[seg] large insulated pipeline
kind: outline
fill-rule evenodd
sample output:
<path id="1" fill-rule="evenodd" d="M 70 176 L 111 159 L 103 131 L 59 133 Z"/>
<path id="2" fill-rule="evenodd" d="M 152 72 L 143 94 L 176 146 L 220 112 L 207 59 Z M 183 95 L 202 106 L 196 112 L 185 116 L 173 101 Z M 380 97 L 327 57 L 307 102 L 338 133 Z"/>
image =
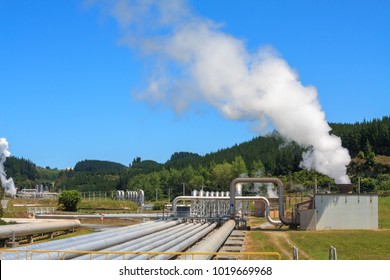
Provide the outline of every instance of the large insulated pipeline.
<path id="1" fill-rule="evenodd" d="M 170 246 L 166 244 L 170 244 L 172 243 L 176 244 L 177 240 L 183 236 L 184 235 L 191 235 L 205 227 L 206 226 L 199 223 L 197 224 L 191 224 L 191 226 L 182 231 L 176 233 L 169 236 L 166 236 L 160 240 L 156 240 L 147 244 L 145 244 L 141 247 L 138 247 L 137 250 L 131 250 L 134 252 L 146 252 L 155 251 L 159 252 L 168 246 Z M 143 255 L 138 254 L 136 255 L 127 255 L 126 254 L 125 259 L 129 260 L 132 259 L 141 259 L 145 260 L 149 258 L 147 254 Z"/>
<path id="2" fill-rule="evenodd" d="M 75 244 L 79 244 L 85 242 L 88 240 L 96 239 L 100 238 L 100 239 L 109 237 L 111 235 L 116 234 L 118 235 L 124 233 L 122 232 L 127 232 L 152 225 L 157 224 L 157 222 L 145 222 L 147 223 L 138 224 L 126 227 L 116 229 L 109 231 L 95 233 L 87 235 L 78 236 L 64 239 L 51 241 L 43 243 L 30 245 L 26 246 L 22 246 L 15 249 L 18 250 L 23 251 L 28 250 L 49 250 L 59 248 L 65 248 Z M 1 257 L 2 257 L 6 254 L 2 254 Z"/>
<path id="3" fill-rule="evenodd" d="M 180 251 L 188 247 L 195 242 L 212 230 L 216 227 L 216 223 L 212 224 L 206 223 L 185 234 L 177 234 L 174 240 L 167 242 L 160 246 L 147 250 L 148 251 L 161 252 L 174 251 Z M 145 260 L 154 257 L 147 254 L 143 254 L 129 259 L 138 260 Z M 155 257 L 157 259 L 163 255 L 159 255 Z M 164 256 L 170 258 L 169 254 Z"/>
<path id="4" fill-rule="evenodd" d="M 117 245 L 102 249 L 101 251 L 110 252 L 127 252 L 139 250 L 138 248 L 159 240 L 190 227 L 194 224 L 187 223 L 183 223 L 167 229 L 157 232 L 123 243 Z M 106 259 L 116 259 L 118 256 L 118 259 L 126 259 L 126 255 L 124 256 L 116 254 L 94 254 L 90 255 L 89 254 L 80 256 L 73 259 L 73 260 Z"/>
<path id="5" fill-rule="evenodd" d="M 153 223 L 143 226 L 141 225 L 137 227 L 126 227 L 125 229 L 115 230 L 99 233 L 91 234 L 79 239 L 74 242 L 73 240 L 60 244 L 48 244 L 52 242 L 43 243 L 42 245 L 47 245 L 40 248 L 42 250 L 49 250 L 56 251 L 54 250 L 75 251 L 95 251 L 112 246 L 158 231 L 169 228 L 181 223 L 181 221 L 166 222 L 159 222 Z M 47 253 L 37 253 L 33 255 L 32 259 L 69 259 L 78 256 L 78 254 L 69 254 L 53 252 Z M 17 259 L 16 253 L 5 253 L 0 257 L 3 259 Z M 32 248 L 32 246 L 26 246 L 25 250 L 36 250 L 39 248 Z M 28 259 L 32 256 L 29 254 L 21 254 Z"/>
<path id="6" fill-rule="evenodd" d="M 271 218 L 270 213 L 270 205 L 269 201 L 266 197 L 258 196 L 236 196 L 235 199 L 239 201 L 262 201 L 264 202 L 266 207 L 265 208 L 266 217 L 269 223 L 273 225 L 278 226 L 282 225 L 281 221 L 276 221 Z M 208 200 L 212 201 L 216 200 L 221 201 L 227 201 L 231 199 L 228 197 L 210 197 L 188 196 L 180 196 L 178 197 L 177 197 L 173 200 L 172 205 L 173 212 L 176 212 L 177 206 L 178 201 L 192 201 L 203 200 L 207 201 Z"/>
<path id="7" fill-rule="evenodd" d="M 92 241 L 87 243 L 81 244 L 67 248 L 66 250 L 89 251 L 94 251 L 101 250 L 105 248 L 119 244 L 143 236 L 150 234 L 154 232 L 169 228 L 178 224 L 182 221 L 173 221 L 169 222 L 151 226 L 138 229 L 129 233 L 124 233 L 123 235 L 115 236 L 110 236 L 109 238 L 101 240 L 102 239 Z M 61 254 L 59 259 L 70 259 L 79 255 L 77 254 Z"/>
<path id="8" fill-rule="evenodd" d="M 217 223 L 213 223 L 199 232 L 195 234 L 190 236 L 174 246 L 166 250 L 165 252 L 176 252 L 183 251 L 194 243 L 201 239 L 215 229 L 217 225 Z M 155 257 L 156 260 L 166 260 L 171 258 L 175 256 L 174 255 L 164 254 L 160 254 Z"/>
<path id="9" fill-rule="evenodd" d="M 50 221 L 43 223 L 29 223 L 9 225 L 1 226 L 0 229 L 0 239 L 10 238 L 13 236 L 25 236 L 51 232 L 73 229 L 80 227 L 80 221 L 76 220 L 59 220 L 55 221 Z"/>
<path id="10" fill-rule="evenodd" d="M 132 252 L 144 252 L 154 250 L 154 248 L 156 248 L 174 240 L 175 240 L 182 235 L 187 233 L 191 231 L 192 232 L 202 225 L 199 223 L 197 224 L 191 223 L 184 228 L 167 233 L 161 235 L 150 239 L 150 240 L 142 242 L 139 244 L 132 246 L 128 247 L 123 251 Z M 124 259 L 129 260 L 136 256 L 127 254 L 127 255 L 121 256 L 117 256 L 113 259 Z"/>
<path id="11" fill-rule="evenodd" d="M 215 252 L 219 250 L 219 249 L 232 232 L 236 225 L 235 220 L 230 220 L 221 227 L 210 234 L 207 238 L 203 240 L 198 244 L 193 247 L 186 252 Z M 184 255 L 179 258 L 181 259 L 205 260 L 211 259 L 213 254 L 200 254 L 198 255 Z"/>
<path id="12" fill-rule="evenodd" d="M 231 182 L 230 187 L 230 217 L 231 219 L 235 219 L 236 215 L 236 185 L 240 183 L 272 183 L 278 185 L 279 205 L 279 218 L 282 223 L 287 225 L 291 225 L 294 223 L 290 220 L 285 219 L 284 214 L 284 190 L 282 181 L 277 178 L 236 178 Z"/>

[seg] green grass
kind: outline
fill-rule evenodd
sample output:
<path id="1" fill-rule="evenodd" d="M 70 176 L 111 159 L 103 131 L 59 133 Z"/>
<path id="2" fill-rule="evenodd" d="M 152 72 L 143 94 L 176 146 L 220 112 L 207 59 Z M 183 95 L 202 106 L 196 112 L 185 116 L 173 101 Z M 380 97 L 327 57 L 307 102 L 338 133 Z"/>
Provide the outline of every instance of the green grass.
<path id="1" fill-rule="evenodd" d="M 329 250 L 330 246 L 336 247 L 338 260 L 390 260 L 390 230 L 344 230 L 322 231 L 304 231 L 286 230 L 282 231 L 274 230 L 255 230 L 247 233 L 246 251 L 255 252 L 278 252 L 284 260 L 292 260 L 292 251 L 294 246 L 299 249 L 299 259 L 322 260 L 327 260 L 329 257 Z"/>
<path id="2" fill-rule="evenodd" d="M 273 252 L 277 251 L 272 244 L 272 243 L 269 236 L 265 234 L 259 234 L 259 232 L 251 231 L 253 232 L 247 232 L 247 237 L 249 237 L 251 241 L 247 245 L 247 251 L 258 252 Z"/>
<path id="3" fill-rule="evenodd" d="M 134 202 L 126 200 L 115 201 L 110 199 L 111 200 L 106 199 L 108 200 L 87 201 L 83 201 L 79 203 L 79 209 L 85 211 L 89 212 L 87 211 L 97 212 L 94 210 L 119 210 L 127 212 L 130 211 L 135 211 L 139 208 L 138 207 Z"/>
<path id="4" fill-rule="evenodd" d="M 379 197 L 378 200 L 378 227 L 381 229 L 390 229 L 390 197 Z"/>
<path id="5" fill-rule="evenodd" d="M 329 259 L 329 250 L 330 246 L 335 246 L 337 250 L 338 259 L 343 260 L 390 260 L 390 197 L 379 197 L 378 202 L 378 224 L 379 230 L 329 230 L 319 231 L 273 230 L 254 230 L 247 233 L 247 246 L 246 251 L 262 251 L 279 252 L 283 259 L 292 259 L 292 250 L 295 245 L 300 251 L 299 259 L 324 260 Z M 262 223 L 265 222 L 264 218 L 250 218 L 249 225 L 253 228 Z"/>
<path id="6" fill-rule="evenodd" d="M 328 259 L 330 246 L 335 246 L 337 250 L 338 259 L 343 260 L 390 260 L 390 230 L 384 230 L 374 231 L 372 230 L 338 230 L 334 231 L 293 231 L 289 232 L 289 237 L 296 245 L 296 247 L 305 252 L 313 259 L 319 260 Z"/>

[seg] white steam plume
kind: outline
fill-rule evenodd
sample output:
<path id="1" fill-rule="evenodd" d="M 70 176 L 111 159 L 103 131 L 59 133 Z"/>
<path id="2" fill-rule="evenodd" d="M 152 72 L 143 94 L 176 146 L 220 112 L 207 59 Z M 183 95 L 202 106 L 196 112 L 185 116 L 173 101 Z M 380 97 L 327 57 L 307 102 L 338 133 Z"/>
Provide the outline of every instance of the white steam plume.
<path id="1" fill-rule="evenodd" d="M 4 167 L 4 163 L 6 160 L 6 158 L 10 156 L 10 152 L 8 150 L 9 145 L 6 139 L 4 138 L 0 138 L 0 176 L 2 187 L 4 188 L 4 192 L 10 194 L 11 196 L 15 196 L 16 192 L 16 190 L 13 179 L 11 178 L 7 179 L 7 176 Z"/>
<path id="2" fill-rule="evenodd" d="M 270 47 L 263 47 L 253 53 L 249 53 L 243 41 L 221 31 L 221 28 L 211 21 L 194 15 L 183 1 L 113 1 L 104 3 L 119 23 L 125 35 L 121 42 L 139 51 L 145 56 L 145 60 L 153 62 L 155 72 L 151 76 L 147 88 L 137 96 L 142 99 L 166 103 L 179 112 L 184 110 L 194 102 L 206 102 L 217 108 L 227 118 L 235 120 L 256 120 L 260 122 L 269 119 L 280 134 L 310 149 L 303 156 L 302 167 L 306 169 L 314 169 L 335 179 L 336 183 L 350 183 L 345 168 L 351 160 L 348 151 L 342 147 L 340 138 L 330 134 L 331 129 L 325 119 L 325 115 L 317 98 L 317 92 L 314 87 L 302 85 L 296 72 Z"/>

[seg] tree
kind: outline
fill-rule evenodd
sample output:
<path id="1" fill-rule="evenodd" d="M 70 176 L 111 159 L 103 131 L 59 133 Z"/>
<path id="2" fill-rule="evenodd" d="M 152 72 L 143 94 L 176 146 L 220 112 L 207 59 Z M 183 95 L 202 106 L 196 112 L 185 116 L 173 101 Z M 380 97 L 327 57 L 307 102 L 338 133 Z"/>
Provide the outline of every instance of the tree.
<path id="1" fill-rule="evenodd" d="M 222 189 L 227 189 L 230 183 L 233 179 L 232 166 L 233 165 L 225 161 L 221 164 L 217 164 L 213 167 L 212 172 L 213 182 L 215 187 Z"/>
<path id="2" fill-rule="evenodd" d="M 375 156 L 375 152 L 374 154 L 373 149 L 369 141 L 367 139 L 364 150 L 367 162 L 368 165 L 372 165 L 373 163 L 374 158 Z"/>
<path id="3" fill-rule="evenodd" d="M 194 175 L 190 181 L 189 182 L 189 186 L 192 188 L 197 189 L 203 187 L 205 185 L 205 181 L 202 175 Z"/>
<path id="4" fill-rule="evenodd" d="M 258 161 L 253 161 L 252 166 L 251 176 L 254 177 L 260 177 L 265 176 L 265 169 L 264 165 L 261 160 L 256 160 Z"/>
<path id="5" fill-rule="evenodd" d="M 63 206 L 65 211 L 76 211 L 78 207 L 78 205 L 81 200 L 81 195 L 79 191 L 73 190 L 67 190 L 65 191 L 64 191 L 60 194 L 58 203 Z"/>
<path id="6" fill-rule="evenodd" d="M 233 177 L 239 177 L 243 174 L 247 174 L 248 173 L 246 165 L 244 159 L 241 157 L 243 156 L 236 156 L 233 162 L 232 163 L 232 173 Z"/>

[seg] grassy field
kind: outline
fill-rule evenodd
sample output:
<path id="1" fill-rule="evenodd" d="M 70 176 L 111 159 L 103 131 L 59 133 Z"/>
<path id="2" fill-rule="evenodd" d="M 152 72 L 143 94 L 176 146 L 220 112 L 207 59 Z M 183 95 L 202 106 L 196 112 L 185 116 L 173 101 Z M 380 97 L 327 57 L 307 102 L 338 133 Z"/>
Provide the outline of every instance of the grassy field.
<path id="1" fill-rule="evenodd" d="M 299 249 L 299 259 L 321 260 L 325 260 L 329 258 L 329 250 L 330 246 L 336 247 L 338 259 L 345 260 L 390 260 L 390 197 L 380 197 L 378 205 L 378 222 L 379 230 L 336 230 L 308 231 L 290 230 L 285 227 L 279 230 L 275 229 L 258 229 L 257 226 L 266 221 L 264 218 L 252 218 L 249 223 L 254 230 L 247 232 L 247 236 L 245 248 L 246 251 L 275 251 L 280 253 L 283 259 L 287 260 L 292 259 L 292 251 L 294 246 Z"/>
<path id="2" fill-rule="evenodd" d="M 381 229 L 390 229 L 390 197 L 379 197 L 378 202 L 378 227 Z"/>
<path id="3" fill-rule="evenodd" d="M 133 212 L 137 211 L 138 207 L 135 203 L 131 201 L 125 200 L 116 201 L 111 199 L 105 199 L 107 200 L 95 201 L 84 201 L 80 202 L 79 207 L 79 212 L 86 213 L 97 213 L 95 212 L 101 213 L 118 212 L 118 211 L 122 213 L 125 212 Z"/>

